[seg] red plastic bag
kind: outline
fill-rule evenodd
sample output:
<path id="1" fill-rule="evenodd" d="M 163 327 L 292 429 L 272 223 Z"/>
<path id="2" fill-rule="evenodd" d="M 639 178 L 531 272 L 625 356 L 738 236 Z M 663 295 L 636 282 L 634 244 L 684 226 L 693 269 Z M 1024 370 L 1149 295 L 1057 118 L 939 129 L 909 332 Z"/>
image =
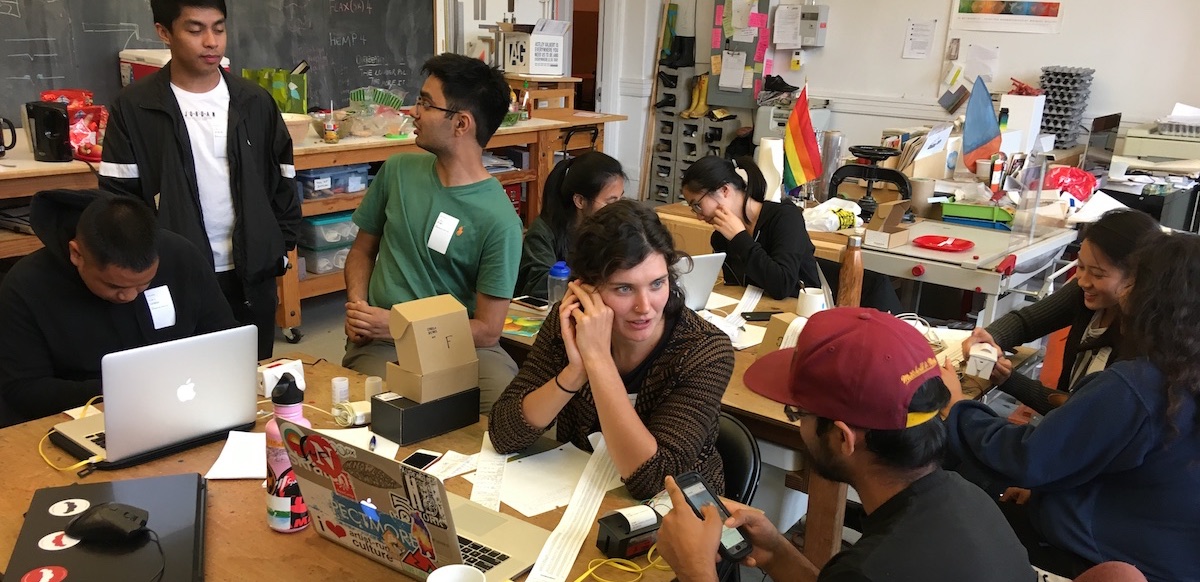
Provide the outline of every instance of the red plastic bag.
<path id="1" fill-rule="evenodd" d="M 69 138 L 77 159 L 95 162 L 101 161 L 103 137 L 109 114 L 104 106 L 86 106 L 70 110 Z"/>
<path id="2" fill-rule="evenodd" d="M 1090 173 L 1075 167 L 1056 167 L 1049 170 L 1043 184 L 1043 188 L 1050 189 L 1057 189 L 1068 193 L 1081 202 L 1087 202 L 1098 186 L 1096 178 Z"/>
<path id="3" fill-rule="evenodd" d="M 41 101 L 58 102 L 66 104 L 69 110 L 91 106 L 94 104 L 93 99 L 93 94 L 90 90 L 76 89 L 43 90 L 40 95 Z"/>

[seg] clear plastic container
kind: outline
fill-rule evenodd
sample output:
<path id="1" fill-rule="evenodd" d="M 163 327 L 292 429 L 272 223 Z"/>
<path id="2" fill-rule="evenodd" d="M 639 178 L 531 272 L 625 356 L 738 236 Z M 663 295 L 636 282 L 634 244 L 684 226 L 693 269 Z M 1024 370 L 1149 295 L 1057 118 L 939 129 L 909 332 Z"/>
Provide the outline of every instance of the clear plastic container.
<path id="1" fill-rule="evenodd" d="M 567 265 L 564 261 L 557 261 L 549 270 L 547 281 L 547 299 L 552 304 L 562 300 L 566 293 L 570 271 Z"/>
<path id="2" fill-rule="evenodd" d="M 341 166 L 298 171 L 296 177 L 297 189 L 302 200 L 319 199 L 336 195 L 356 193 L 365 190 L 368 184 L 369 164 L 357 164 L 359 165 Z"/>
<path id="3" fill-rule="evenodd" d="M 320 275 L 344 270 L 345 263 L 350 247 L 345 246 L 319 250 L 310 249 L 302 246 L 297 249 L 300 256 L 304 258 L 306 270 L 311 273 Z"/>
<path id="4" fill-rule="evenodd" d="M 304 218 L 299 228 L 299 244 L 312 250 L 322 250 L 344 246 L 352 242 L 356 237 L 359 228 L 351 221 L 352 211 L 345 212 Z"/>

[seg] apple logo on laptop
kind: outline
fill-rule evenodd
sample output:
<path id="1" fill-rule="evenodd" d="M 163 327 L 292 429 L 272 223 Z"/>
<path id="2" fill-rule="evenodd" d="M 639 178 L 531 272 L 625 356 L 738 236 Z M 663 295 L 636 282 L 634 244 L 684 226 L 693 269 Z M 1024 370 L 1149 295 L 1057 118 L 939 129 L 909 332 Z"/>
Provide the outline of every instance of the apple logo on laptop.
<path id="1" fill-rule="evenodd" d="M 185 402 L 193 400 L 196 396 L 195 385 L 190 377 L 188 380 L 177 388 L 177 397 L 180 402 Z"/>

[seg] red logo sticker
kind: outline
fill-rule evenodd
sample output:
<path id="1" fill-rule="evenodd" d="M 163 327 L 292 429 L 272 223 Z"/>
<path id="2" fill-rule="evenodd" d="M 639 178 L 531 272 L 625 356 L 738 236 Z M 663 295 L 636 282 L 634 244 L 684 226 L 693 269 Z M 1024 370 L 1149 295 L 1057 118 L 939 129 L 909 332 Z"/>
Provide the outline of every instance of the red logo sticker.
<path id="1" fill-rule="evenodd" d="M 60 582 L 66 579 L 68 573 L 65 568 L 58 566 L 45 566 L 30 571 L 20 578 L 20 582 Z"/>

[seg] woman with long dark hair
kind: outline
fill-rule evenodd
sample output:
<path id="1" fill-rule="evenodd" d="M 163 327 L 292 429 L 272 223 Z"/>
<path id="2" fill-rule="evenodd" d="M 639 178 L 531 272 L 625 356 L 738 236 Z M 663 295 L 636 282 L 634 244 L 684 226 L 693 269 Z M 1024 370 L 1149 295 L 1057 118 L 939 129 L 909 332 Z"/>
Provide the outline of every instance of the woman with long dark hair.
<path id="1" fill-rule="evenodd" d="M 560 161 L 547 177 L 540 215 L 531 223 L 525 237 L 515 294 L 547 298 L 547 273 L 554 262 L 566 260 L 571 235 L 581 220 L 608 204 L 622 199 L 626 177 L 619 162 L 606 154 L 594 151 Z"/>
<path id="2" fill-rule="evenodd" d="M 1012 373 L 1012 363 L 1002 356 L 994 367 L 991 379 L 997 387 L 1043 415 L 1062 402 L 1082 377 L 1105 369 L 1120 359 L 1122 346 L 1119 316 L 1118 292 L 1128 285 L 1131 275 L 1130 258 L 1142 238 L 1160 231 L 1157 222 L 1146 213 L 1134 210 L 1115 210 L 1107 213 L 1084 230 L 1076 277 L 1053 294 L 1023 309 L 1009 313 L 984 328 L 976 328 L 962 346 L 965 355 L 975 343 L 991 343 L 1000 352 L 1043 337 L 1057 330 L 1071 326 L 1063 358 L 1064 367 L 1055 389 L 1043 385 L 1036 379 Z"/>
<path id="3" fill-rule="evenodd" d="M 733 371 L 734 355 L 728 336 L 686 308 L 673 266 L 679 257 L 669 233 L 652 210 L 634 201 L 620 201 L 601 209 L 580 224 L 568 258 L 575 276 L 564 299 L 555 307 L 538 334 L 530 355 L 495 405 L 489 418 L 489 435 L 497 452 L 514 452 L 529 447 L 554 424 L 557 439 L 590 451 L 588 435 L 597 431 L 603 433 L 609 453 L 631 496 L 642 499 L 661 491 L 664 476 L 696 470 L 716 492 L 724 489 L 722 462 L 715 447 L 721 400 Z"/>
<path id="4" fill-rule="evenodd" d="M 682 176 L 682 194 L 696 215 L 714 227 L 710 242 L 714 252 L 727 252 L 723 277 L 726 283 L 741 286 L 756 285 L 774 299 L 797 297 L 802 287 L 821 287 L 818 270 L 822 271 L 836 296 L 840 264 L 814 257 L 815 247 L 809 237 L 801 209 L 789 202 L 772 202 L 765 199 L 767 184 L 762 172 L 750 157 L 742 157 L 730 160 L 717 156 L 706 156 L 691 165 Z M 900 310 L 899 301 L 889 279 L 877 273 L 865 272 L 861 305 L 895 313 Z"/>
<path id="5" fill-rule="evenodd" d="M 1148 236 L 1131 259 L 1130 284 L 1119 291 L 1124 360 L 1081 381 L 1070 398 L 1034 427 L 1013 425 L 980 402 L 964 400 L 955 374 L 949 368 L 942 373 L 952 395 L 947 421 L 952 464 L 967 468 L 978 484 L 994 493 L 1009 485 L 1032 490 L 1028 503 L 1001 505 L 1030 554 L 1032 564 L 1070 578 L 1099 562 L 1116 560 L 1133 564 L 1151 581 L 1200 580 L 1200 563 L 1195 554 L 1200 545 L 1200 336 L 1200 237 L 1188 234 Z"/>

